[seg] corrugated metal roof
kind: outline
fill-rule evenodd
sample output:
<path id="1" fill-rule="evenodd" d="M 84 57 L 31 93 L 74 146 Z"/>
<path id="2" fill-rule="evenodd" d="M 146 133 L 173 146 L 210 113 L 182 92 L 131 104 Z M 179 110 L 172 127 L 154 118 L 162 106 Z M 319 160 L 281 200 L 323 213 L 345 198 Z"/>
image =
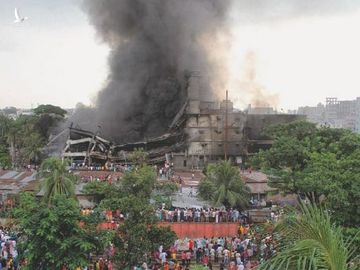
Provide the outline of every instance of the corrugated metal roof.
<path id="1" fill-rule="evenodd" d="M 20 175 L 20 172 L 14 171 L 7 171 L 6 173 L 1 176 L 0 175 L 0 179 L 11 179 L 18 175 L 19 173 Z"/>
<path id="2" fill-rule="evenodd" d="M 246 183 L 253 182 L 261 182 L 266 183 L 268 182 L 268 178 L 267 175 L 261 172 L 257 171 L 241 171 L 241 175 L 244 179 Z"/>
<path id="3" fill-rule="evenodd" d="M 21 191 L 22 190 L 33 190 L 30 188 L 35 188 L 36 184 L 35 185 L 36 179 L 36 171 L 9 171 L 1 170 L 0 173 L 0 193 L 10 193 L 15 194 Z"/>

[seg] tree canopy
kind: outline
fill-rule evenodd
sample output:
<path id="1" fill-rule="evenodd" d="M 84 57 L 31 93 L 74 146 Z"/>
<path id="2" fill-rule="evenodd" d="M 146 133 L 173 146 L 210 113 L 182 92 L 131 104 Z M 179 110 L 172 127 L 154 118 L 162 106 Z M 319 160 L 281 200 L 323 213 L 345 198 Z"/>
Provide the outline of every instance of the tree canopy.
<path id="1" fill-rule="evenodd" d="M 288 123 L 271 127 L 266 131 L 274 140 L 273 146 L 269 150 L 261 151 L 253 157 L 252 164 L 255 168 L 259 168 L 269 175 L 269 185 L 285 193 L 294 193 L 305 197 L 315 203 L 325 203 L 338 223 L 351 227 L 360 225 L 360 136 L 348 130 L 325 127 L 316 127 L 313 123 L 303 122 Z"/>
<path id="2" fill-rule="evenodd" d="M 148 160 L 148 153 L 143 150 L 145 149 L 141 148 L 135 148 L 133 152 L 132 151 L 129 157 L 129 160 L 137 166 L 142 166 L 146 165 L 146 164 Z"/>
<path id="3" fill-rule="evenodd" d="M 355 269 L 348 264 L 355 259 L 355 250 L 352 245 L 350 240 L 344 239 L 341 227 L 334 226 L 330 219 L 330 215 L 323 209 L 311 204 L 307 205 L 303 204 L 301 207 L 301 213 L 292 216 L 288 216 L 275 227 L 275 232 L 281 236 L 282 244 L 280 247 L 280 252 L 261 266 L 259 270 L 271 270 L 280 269 L 284 270 L 303 269 L 315 269 L 344 270 Z"/>
<path id="4" fill-rule="evenodd" d="M 204 199 L 211 200 L 215 206 L 223 205 L 226 207 L 234 207 L 247 208 L 249 201 L 249 196 L 250 192 L 248 188 L 245 184 L 240 175 L 239 168 L 231 165 L 230 161 L 221 161 L 215 164 L 210 164 L 207 169 L 207 175 L 205 181 L 201 182 L 199 186 L 199 192 L 200 196 Z"/>
<path id="5" fill-rule="evenodd" d="M 67 111 L 58 106 L 56 106 L 49 104 L 42 104 L 44 105 L 39 105 L 37 108 L 33 109 L 33 112 L 37 115 L 48 114 L 52 114 L 57 115 L 63 117 L 67 114 Z"/>
<path id="6" fill-rule="evenodd" d="M 130 172 L 126 172 L 120 184 L 98 183 L 90 183 L 85 186 L 84 190 L 89 194 L 95 194 L 99 203 L 98 210 L 101 211 L 106 209 L 115 210 L 120 210 L 127 218 L 121 223 L 114 236 L 113 241 L 118 250 L 116 254 L 115 260 L 122 270 L 128 267 L 132 267 L 144 260 L 144 255 L 152 252 L 157 249 L 162 245 L 166 248 L 171 246 L 175 239 L 175 233 L 168 228 L 159 227 L 157 224 L 157 219 L 155 215 L 154 207 L 149 203 L 154 189 L 160 188 L 156 186 L 156 174 L 153 168 L 143 163 L 139 162 L 137 167 Z M 166 186 L 167 191 L 170 192 L 172 188 Z"/>
<path id="7" fill-rule="evenodd" d="M 42 181 L 41 186 L 44 193 L 43 200 L 48 203 L 51 204 L 54 198 L 58 195 L 63 195 L 70 198 L 75 198 L 75 184 L 77 180 L 76 176 L 68 172 L 66 167 L 66 163 L 60 159 L 52 157 L 45 160 L 41 165 L 38 175 Z"/>
<path id="8" fill-rule="evenodd" d="M 0 114 L 0 166 L 13 167 L 15 168 L 30 164 L 40 164 L 44 157 L 43 150 L 53 129 L 65 118 L 66 111 L 57 106 L 49 105 L 41 105 L 34 110 L 34 115 L 20 115 L 14 119 L 4 114 Z"/>
<path id="9" fill-rule="evenodd" d="M 14 211 L 16 219 L 22 233 L 19 242 L 20 256 L 27 259 L 28 264 L 26 269 L 37 269 L 41 270 L 54 269 L 60 269 L 65 265 L 70 269 L 74 269 L 79 266 L 87 266 L 88 262 L 88 253 L 102 247 L 97 245 L 101 244 L 98 240 L 100 235 L 93 233 L 80 226 L 81 217 L 77 202 L 62 195 L 58 195 L 54 197 L 53 202 L 50 206 L 44 202 L 37 202 L 34 196 L 29 193 L 22 193 L 19 205 Z"/>

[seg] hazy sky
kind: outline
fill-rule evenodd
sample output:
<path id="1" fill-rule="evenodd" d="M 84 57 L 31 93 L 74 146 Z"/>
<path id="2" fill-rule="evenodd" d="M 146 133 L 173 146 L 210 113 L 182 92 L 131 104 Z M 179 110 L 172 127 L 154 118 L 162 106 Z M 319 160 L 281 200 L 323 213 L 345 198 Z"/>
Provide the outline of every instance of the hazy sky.
<path id="1" fill-rule="evenodd" d="M 228 45 L 228 54 L 225 62 L 229 71 L 229 81 L 224 87 L 229 88 L 231 96 L 243 107 L 248 101 L 236 82 L 243 76 L 245 56 L 250 50 L 256 57 L 257 82 L 262 85 L 266 94 L 277 94 L 279 99 L 278 108 L 293 108 L 303 105 L 315 105 L 327 96 L 336 96 L 342 99 L 353 99 L 360 95 L 360 0 L 320 0 L 316 1 L 304 0 L 238 0 L 231 14 L 231 41 Z M 56 104 L 66 108 L 74 107 L 77 102 L 89 104 L 106 80 L 108 48 L 99 42 L 92 27 L 88 23 L 87 18 L 79 6 L 80 0 L 0 0 L 0 108 L 7 106 L 29 107 L 44 103 Z M 30 19 L 21 25 L 13 25 L 15 7 L 19 8 L 22 14 Z M 316 6 L 298 5 L 298 3 L 326 3 Z M 244 2 L 252 3 L 249 11 L 249 5 L 243 6 Z"/>
<path id="2" fill-rule="evenodd" d="M 66 107 L 74 107 L 77 102 L 89 103 L 106 78 L 107 70 L 106 64 L 108 48 L 96 40 L 95 32 L 88 22 L 86 16 L 79 7 L 79 0 L 0 0 L 0 107 L 8 106 L 27 107 L 35 106 L 42 103 L 51 103 Z M 28 16 L 29 20 L 22 24 L 13 24 L 15 7 L 20 8 L 20 15 Z"/>

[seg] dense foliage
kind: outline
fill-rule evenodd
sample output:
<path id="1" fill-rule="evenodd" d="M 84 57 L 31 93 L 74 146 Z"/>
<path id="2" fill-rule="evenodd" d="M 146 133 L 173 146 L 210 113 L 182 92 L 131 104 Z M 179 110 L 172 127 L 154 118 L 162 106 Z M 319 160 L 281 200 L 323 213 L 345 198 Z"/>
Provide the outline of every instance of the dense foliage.
<path id="1" fill-rule="evenodd" d="M 315 205 L 301 205 L 301 213 L 294 216 L 288 216 L 275 227 L 275 232 L 280 235 L 282 242 L 279 253 L 271 259 L 264 263 L 260 268 L 262 270 L 271 270 L 280 269 L 285 270 L 302 269 L 306 269 L 310 270 L 315 269 L 344 270 L 356 269 L 355 264 L 356 257 L 355 250 L 350 240 L 344 239 L 342 228 L 333 225 L 327 212 Z"/>
<path id="2" fill-rule="evenodd" d="M 20 199 L 20 203 L 14 212 L 21 234 L 19 241 L 20 256 L 27 259 L 28 263 L 27 269 L 36 269 L 40 270 L 55 269 L 60 269 L 64 264 L 70 269 L 74 269 L 79 266 L 86 266 L 88 263 L 88 253 L 98 249 L 103 249 L 105 241 L 98 241 L 101 239 L 101 233 L 93 234 L 94 231 L 80 226 L 81 217 L 78 204 L 75 200 L 67 198 L 63 195 L 58 195 L 54 197 L 51 206 L 43 202 L 39 202 L 29 193 L 23 193 Z"/>
<path id="3" fill-rule="evenodd" d="M 115 210 L 120 210 L 127 218 L 121 223 L 112 241 L 113 241 L 118 250 L 116 254 L 115 260 L 121 269 L 126 269 L 144 261 L 144 255 L 148 255 L 162 245 L 167 249 L 173 243 L 176 237 L 174 232 L 167 228 L 160 227 L 156 225 L 157 220 L 155 215 L 154 208 L 150 203 L 150 199 L 153 194 L 154 189 L 158 189 L 166 194 L 172 190 L 173 186 L 160 187 L 156 185 L 156 174 L 153 168 L 145 165 L 140 161 L 139 166 L 130 172 L 126 172 L 120 184 L 98 183 L 90 183 L 85 186 L 84 191 L 89 194 L 94 194 L 99 203 L 98 212 L 106 209 Z"/>
<path id="4" fill-rule="evenodd" d="M 47 159 L 42 163 L 39 171 L 38 176 L 41 180 L 41 186 L 44 193 L 43 200 L 51 205 L 53 199 L 58 195 L 63 195 L 69 198 L 75 198 L 75 184 L 77 180 L 76 176 L 68 172 L 65 162 L 60 159 L 52 157 Z"/>
<path id="5" fill-rule="evenodd" d="M 274 139 L 274 145 L 268 150 L 259 152 L 252 160 L 253 166 L 261 169 L 269 175 L 270 185 L 285 193 L 294 193 L 306 198 L 313 203 L 323 203 L 331 212 L 332 217 L 337 223 L 347 227 L 353 227 L 360 226 L 360 136 L 348 130 L 325 127 L 317 127 L 313 124 L 306 122 L 295 122 L 288 124 L 284 124 L 272 127 L 267 130 L 267 134 Z"/>
<path id="6" fill-rule="evenodd" d="M 207 200 L 211 200 L 215 206 L 223 205 L 226 207 L 232 207 L 247 208 L 249 201 L 249 190 L 246 186 L 240 175 L 239 168 L 231 165 L 230 161 L 221 161 L 215 164 L 210 164 L 207 169 L 207 176 L 205 181 L 201 182 L 199 186 L 199 193 L 202 198 Z"/>
<path id="7" fill-rule="evenodd" d="M 25 115 L 23 114 L 15 118 L 0 113 L 0 167 L 12 167 L 16 168 L 30 164 L 40 164 L 44 157 L 43 150 L 44 146 L 47 144 L 51 130 L 64 120 L 66 111 L 57 106 L 49 105 L 41 105 L 34 109 L 32 115 Z M 14 113 L 11 109 L 8 113 Z"/>

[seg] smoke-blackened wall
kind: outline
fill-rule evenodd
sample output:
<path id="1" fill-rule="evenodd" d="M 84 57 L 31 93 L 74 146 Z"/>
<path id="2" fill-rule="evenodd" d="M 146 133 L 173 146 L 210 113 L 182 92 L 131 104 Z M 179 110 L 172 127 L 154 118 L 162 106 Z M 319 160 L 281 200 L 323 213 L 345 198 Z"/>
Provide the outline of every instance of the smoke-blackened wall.
<path id="1" fill-rule="evenodd" d="M 90 23 L 94 25 L 101 39 L 108 44 L 111 50 L 109 58 L 109 75 L 105 86 L 98 94 L 95 105 L 96 117 L 91 120 L 92 126 L 82 124 L 88 115 L 82 113 L 87 110 L 79 110 L 75 115 L 78 124 L 84 128 L 96 129 L 101 126 L 101 135 L 118 142 L 138 140 L 148 136 L 156 136 L 165 131 L 186 99 L 187 93 L 187 77 L 190 71 L 202 71 L 211 77 L 214 72 L 200 41 L 204 35 L 208 38 L 225 27 L 227 9 L 229 5 L 229 0 L 84 0 L 84 8 L 89 17 Z M 211 95 L 211 86 L 206 84 L 209 80 L 202 80 L 203 95 Z"/>

